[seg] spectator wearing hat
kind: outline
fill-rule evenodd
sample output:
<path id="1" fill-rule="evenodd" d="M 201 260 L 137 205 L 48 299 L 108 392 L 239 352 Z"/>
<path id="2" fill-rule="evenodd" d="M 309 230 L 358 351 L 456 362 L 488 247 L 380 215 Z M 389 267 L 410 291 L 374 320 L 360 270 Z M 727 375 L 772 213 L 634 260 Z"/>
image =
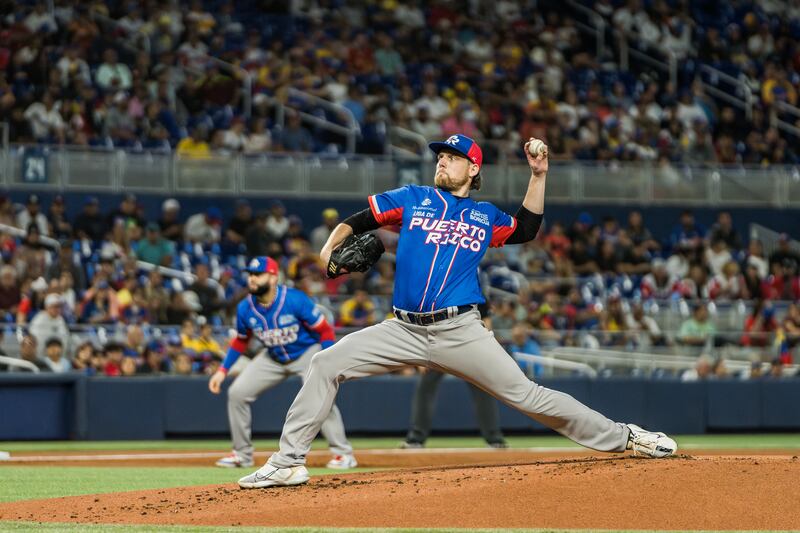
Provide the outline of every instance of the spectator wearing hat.
<path id="1" fill-rule="evenodd" d="M 89 240 L 94 242 L 98 242 L 102 240 L 108 228 L 107 223 L 100 211 L 98 197 L 90 196 L 84 202 L 82 212 L 78 214 L 73 223 L 73 228 L 76 238 L 83 240 Z"/>
<path id="2" fill-rule="evenodd" d="M 131 226 L 135 226 L 139 228 L 144 228 L 145 224 L 145 220 L 140 215 L 137 209 L 137 199 L 135 195 L 130 193 L 125 195 L 119 206 L 108 214 L 106 224 L 107 222 L 106 230 L 113 228 L 117 220 L 121 220 L 126 230 Z"/>
<path id="3" fill-rule="evenodd" d="M 31 224 L 36 224 L 40 235 L 49 236 L 49 224 L 46 216 L 40 210 L 40 198 L 35 194 L 31 194 L 28 198 L 25 207 L 17 216 L 16 222 L 18 227 L 22 229 L 27 230 Z"/>
<path id="4" fill-rule="evenodd" d="M 154 265 L 171 266 L 175 251 L 175 247 L 174 243 L 162 237 L 160 232 L 160 228 L 158 224 L 154 222 L 149 222 L 146 227 L 145 238 L 138 241 L 135 246 L 135 251 L 136 257 L 140 260 Z"/>
<path id="5" fill-rule="evenodd" d="M 54 337 L 47 340 L 45 346 L 45 355 L 44 362 L 50 369 L 54 373 L 66 373 L 72 371 L 72 363 L 65 357 L 64 350 L 64 346 L 60 338 Z"/>
<path id="6" fill-rule="evenodd" d="M 145 346 L 142 356 L 143 361 L 137 370 L 137 374 L 148 375 L 168 374 L 171 370 L 171 362 L 165 355 L 165 350 L 163 345 L 157 341 L 152 341 Z"/>
<path id="7" fill-rule="evenodd" d="M 62 348 L 68 349 L 69 343 L 69 330 L 62 313 L 63 299 L 61 295 L 56 293 L 51 293 L 46 296 L 44 302 L 44 309 L 36 314 L 33 318 L 28 329 L 31 335 L 36 338 L 39 349 L 39 355 L 43 357 L 45 348 L 50 339 L 58 339 L 61 343 Z"/>
<path id="8" fill-rule="evenodd" d="M 247 253 L 247 255 L 252 257 L 259 256 L 268 255 L 269 245 L 276 241 L 274 235 L 267 229 L 267 222 L 269 215 L 269 211 L 259 211 L 256 215 L 252 224 L 246 228 L 244 236 L 244 242 Z"/>
<path id="9" fill-rule="evenodd" d="M 20 289 L 22 296 L 17 312 L 16 321 L 18 325 L 23 325 L 28 323 L 38 311 L 44 308 L 45 292 L 48 288 L 48 283 L 42 276 L 32 281 L 30 279 L 23 281 Z"/>
<path id="10" fill-rule="evenodd" d="M 253 216 L 252 209 L 248 201 L 244 199 L 237 200 L 233 217 L 228 224 L 225 234 L 225 239 L 235 251 L 239 246 L 245 242 L 245 236 L 248 229 L 253 223 Z"/>
<path id="11" fill-rule="evenodd" d="M 311 245 L 315 253 L 319 254 L 319 253 L 333 230 L 339 224 L 339 214 L 337 210 L 333 208 L 328 208 L 322 211 L 322 224 L 311 231 L 310 239 Z"/>
<path id="12" fill-rule="evenodd" d="M 219 242 L 221 237 L 222 212 L 219 208 L 211 206 L 205 212 L 193 215 L 187 220 L 184 230 L 184 236 L 185 240 L 193 243 L 210 244 Z"/>
<path id="13" fill-rule="evenodd" d="M 106 324 L 116 322 L 119 318 L 119 306 L 115 291 L 105 276 L 96 276 L 93 284 L 84 294 L 83 300 L 79 306 L 78 314 L 82 323 L 97 324 Z"/>
<path id="14" fill-rule="evenodd" d="M 158 221 L 162 236 L 167 239 L 174 242 L 179 241 L 183 238 L 184 228 L 179 219 L 180 211 L 180 204 L 175 198 L 169 198 L 162 203 L 162 214 Z"/>

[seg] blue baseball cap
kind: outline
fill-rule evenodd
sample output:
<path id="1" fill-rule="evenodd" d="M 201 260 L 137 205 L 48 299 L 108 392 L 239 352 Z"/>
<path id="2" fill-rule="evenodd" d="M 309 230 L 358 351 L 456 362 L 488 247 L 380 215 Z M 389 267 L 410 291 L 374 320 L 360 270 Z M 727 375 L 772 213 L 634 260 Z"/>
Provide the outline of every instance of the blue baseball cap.
<path id="1" fill-rule="evenodd" d="M 267 272 L 268 273 L 277 275 L 279 272 L 279 267 L 277 262 L 272 258 L 265 256 L 259 256 L 251 259 L 246 268 L 245 271 L 249 273 L 258 274 Z"/>
<path id="2" fill-rule="evenodd" d="M 445 149 L 449 149 L 458 152 L 475 164 L 481 167 L 483 157 L 481 148 L 478 145 L 472 138 L 459 134 L 451 135 L 451 136 L 443 142 L 435 142 L 429 143 L 429 147 L 433 152 L 437 154 Z"/>

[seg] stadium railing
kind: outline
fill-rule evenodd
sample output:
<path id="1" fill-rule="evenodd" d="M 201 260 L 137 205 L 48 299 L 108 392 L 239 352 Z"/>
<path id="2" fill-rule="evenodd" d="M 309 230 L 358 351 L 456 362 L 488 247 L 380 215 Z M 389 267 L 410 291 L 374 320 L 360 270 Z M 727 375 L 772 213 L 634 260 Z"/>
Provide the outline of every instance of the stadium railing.
<path id="1" fill-rule="evenodd" d="M 302 197 L 349 198 L 356 199 L 414 181 L 423 182 L 430 163 L 421 158 L 396 159 L 387 157 L 271 153 L 255 156 L 215 156 L 203 159 L 178 158 L 168 153 L 130 151 L 95 148 L 11 145 L 7 150 L 0 151 L 0 186 L 12 189 L 81 191 L 86 190 L 112 193 L 133 192 Z M 548 186 L 548 202 L 613 204 L 630 203 L 693 206 L 766 206 L 783 208 L 800 206 L 800 168 L 793 166 L 658 165 L 647 163 L 552 161 Z M 529 168 L 522 162 L 508 161 L 484 166 L 481 199 L 495 201 L 514 201 L 524 195 L 530 174 Z M 39 172 L 30 172 L 30 157 L 38 158 Z"/>

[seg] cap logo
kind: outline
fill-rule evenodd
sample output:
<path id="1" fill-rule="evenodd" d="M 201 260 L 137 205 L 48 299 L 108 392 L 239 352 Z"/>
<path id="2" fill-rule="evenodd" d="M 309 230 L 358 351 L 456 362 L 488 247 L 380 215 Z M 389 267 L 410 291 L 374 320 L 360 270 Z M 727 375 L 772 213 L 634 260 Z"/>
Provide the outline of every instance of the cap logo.
<path id="1" fill-rule="evenodd" d="M 456 145 L 458 144 L 460 139 L 457 135 L 451 135 L 445 142 L 445 144 L 452 145 Z"/>
<path id="2" fill-rule="evenodd" d="M 259 267 L 259 263 L 258 259 L 255 259 L 251 260 L 249 267 L 251 269 L 255 269 Z"/>

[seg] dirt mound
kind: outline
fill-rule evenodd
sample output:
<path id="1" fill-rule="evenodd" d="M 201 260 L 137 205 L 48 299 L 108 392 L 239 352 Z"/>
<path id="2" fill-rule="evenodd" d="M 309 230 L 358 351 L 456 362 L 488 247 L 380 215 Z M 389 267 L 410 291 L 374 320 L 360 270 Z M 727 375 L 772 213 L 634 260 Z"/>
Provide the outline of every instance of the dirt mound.
<path id="1" fill-rule="evenodd" d="M 525 527 L 635 529 L 789 529 L 800 524 L 800 495 L 795 487 L 800 475 L 800 460 L 795 456 L 685 456 L 657 461 L 625 456 L 544 461 L 521 465 L 422 468 L 362 474 L 322 476 L 301 487 L 242 491 L 233 485 L 193 487 L 63 498 L 0 504 L 0 520 L 24 520 L 95 523 L 220 525 L 398 527 Z"/>

